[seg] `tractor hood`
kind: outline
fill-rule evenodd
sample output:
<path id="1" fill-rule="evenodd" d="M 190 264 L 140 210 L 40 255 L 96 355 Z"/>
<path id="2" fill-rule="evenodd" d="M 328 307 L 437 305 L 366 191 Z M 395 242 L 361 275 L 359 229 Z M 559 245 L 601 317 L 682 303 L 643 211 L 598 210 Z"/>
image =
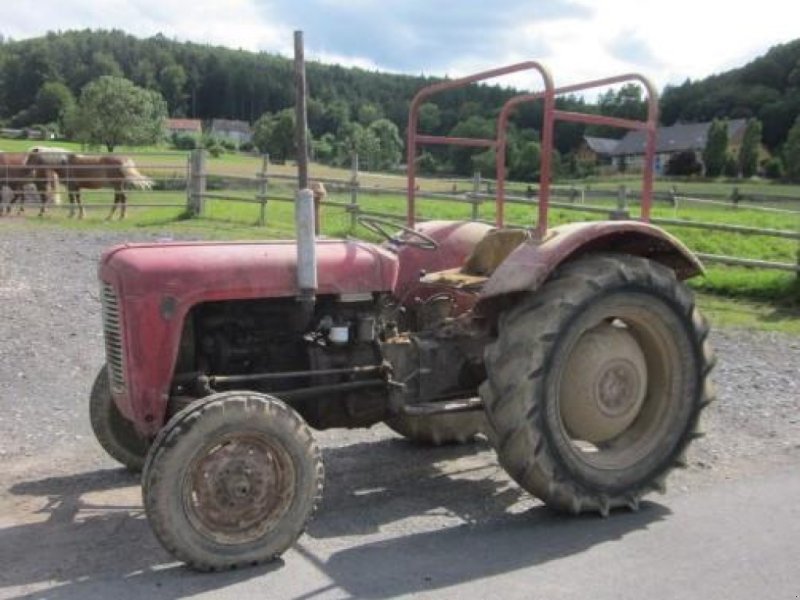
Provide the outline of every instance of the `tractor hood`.
<path id="1" fill-rule="evenodd" d="M 98 273 L 102 280 L 112 284 L 126 297 L 155 294 L 174 297 L 187 304 L 207 301 L 272 297 L 290 297 L 298 295 L 296 245 L 292 242 L 199 242 L 127 244 L 112 247 L 102 255 Z M 353 241 L 325 240 L 317 242 L 318 294 L 342 294 L 393 290 L 398 274 L 397 258 L 392 254 L 374 245 Z"/>

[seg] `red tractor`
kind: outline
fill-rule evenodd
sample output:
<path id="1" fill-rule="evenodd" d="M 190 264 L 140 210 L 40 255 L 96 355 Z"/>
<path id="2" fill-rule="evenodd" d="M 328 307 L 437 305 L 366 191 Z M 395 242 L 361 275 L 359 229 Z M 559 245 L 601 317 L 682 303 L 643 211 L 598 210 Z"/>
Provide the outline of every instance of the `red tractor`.
<path id="1" fill-rule="evenodd" d="M 657 105 L 654 88 L 641 76 L 625 76 L 557 89 L 539 63 L 527 62 L 424 88 L 412 101 L 408 133 L 408 219 L 406 225 L 364 216 L 360 223 L 387 240 L 382 244 L 315 238 L 311 192 L 301 189 L 296 203 L 298 240 L 269 242 L 124 244 L 105 251 L 99 266 L 107 363 L 98 374 L 91 396 L 91 420 L 97 438 L 110 455 L 132 470 L 143 470 L 143 505 L 156 536 L 174 556 L 199 570 L 225 569 L 270 560 L 288 549 L 301 533 L 322 495 L 323 465 L 311 428 L 366 427 L 383 422 L 409 439 L 436 444 L 467 441 L 482 432 L 489 437 L 505 470 L 521 486 L 557 511 L 608 513 L 619 506 L 635 509 L 644 493 L 662 489 L 668 472 L 682 463 L 702 410 L 713 399 L 708 374 L 713 364 L 707 326 L 682 280 L 702 272 L 698 260 L 670 234 L 648 224 Z M 546 227 L 553 123 L 561 119 L 645 130 L 647 138 L 641 219 L 578 223 L 550 228 Z M 494 148 L 498 158 L 496 226 L 474 222 L 416 221 L 414 160 L 419 144 L 450 143 Z M 500 113 L 496 140 L 442 138 L 417 134 L 417 109 L 432 93 L 529 68 L 543 74 L 544 92 L 511 99 Z M 514 105 L 543 98 L 542 157 L 538 225 L 533 229 L 503 227 L 505 127 Z M 628 80 L 640 81 L 650 93 L 650 111 L 646 122 L 556 111 L 554 96 Z"/>

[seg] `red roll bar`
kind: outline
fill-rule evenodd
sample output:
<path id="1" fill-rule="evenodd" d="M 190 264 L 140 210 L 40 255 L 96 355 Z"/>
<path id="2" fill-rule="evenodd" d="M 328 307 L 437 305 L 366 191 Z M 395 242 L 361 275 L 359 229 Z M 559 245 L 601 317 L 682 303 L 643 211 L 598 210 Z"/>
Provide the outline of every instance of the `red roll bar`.
<path id="1" fill-rule="evenodd" d="M 552 107 L 554 96 L 554 88 L 552 78 L 547 68 L 535 61 L 528 61 L 482 72 L 470 76 L 434 84 L 421 89 L 415 96 L 410 104 L 407 132 L 407 225 L 412 228 L 415 222 L 416 170 L 416 153 L 419 144 L 442 144 L 492 148 L 497 149 L 499 141 L 499 131 L 497 139 L 493 140 L 439 136 L 421 135 L 417 133 L 419 107 L 422 101 L 435 94 L 482 81 L 526 70 L 535 70 L 541 74 L 544 85 L 543 93 L 547 110 L 548 102 Z M 543 145 L 545 143 L 543 130 Z"/>
<path id="2" fill-rule="evenodd" d="M 432 85 L 420 90 L 412 101 L 409 113 L 407 152 L 408 172 L 408 226 L 414 226 L 416 154 L 418 144 L 449 144 L 465 146 L 494 148 L 496 152 L 497 185 L 496 190 L 496 225 L 501 228 L 504 223 L 504 203 L 507 127 L 510 114 L 518 105 L 544 98 L 544 104 L 541 140 L 541 156 L 538 213 L 536 232 L 539 237 L 545 236 L 547 229 L 554 122 L 558 120 L 616 127 L 635 130 L 644 130 L 646 134 L 645 159 L 640 220 L 649 222 L 653 185 L 653 176 L 658 109 L 658 96 L 654 86 L 648 79 L 638 74 L 627 74 L 585 82 L 554 89 L 549 71 L 537 62 L 529 61 L 455 80 Z M 542 75 L 546 89 L 538 93 L 515 96 L 504 104 L 498 117 L 496 139 L 492 140 L 422 135 L 417 134 L 418 110 L 422 100 L 436 93 L 526 69 L 537 69 Z M 621 83 L 627 81 L 638 81 L 646 89 L 648 96 L 648 114 L 646 122 L 592 114 L 570 112 L 555 109 L 555 96 Z"/>

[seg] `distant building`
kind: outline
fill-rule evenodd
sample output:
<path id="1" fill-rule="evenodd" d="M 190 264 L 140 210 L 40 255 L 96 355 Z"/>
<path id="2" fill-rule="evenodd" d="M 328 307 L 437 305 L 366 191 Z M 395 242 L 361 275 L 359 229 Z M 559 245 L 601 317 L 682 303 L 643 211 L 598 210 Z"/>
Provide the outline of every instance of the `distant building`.
<path id="1" fill-rule="evenodd" d="M 584 136 L 583 140 L 576 152 L 576 157 L 580 162 L 595 164 L 611 164 L 613 154 L 620 140 L 616 139 Z"/>
<path id="2" fill-rule="evenodd" d="M 167 119 L 165 128 L 169 134 L 186 135 L 198 136 L 202 135 L 202 125 L 199 119 L 172 118 Z"/>
<path id="3" fill-rule="evenodd" d="M 656 138 L 655 172 L 663 173 L 670 158 L 677 153 L 686 152 L 694 152 L 698 161 L 702 164 L 702 155 L 706 145 L 709 130 L 712 122 L 681 124 L 658 128 Z M 641 171 L 644 165 L 644 157 L 646 136 L 645 131 L 629 131 L 619 142 L 613 151 L 614 163 L 619 171 L 624 164 L 625 170 L 636 171 Z M 729 149 L 733 155 L 737 155 L 742 141 L 747 122 L 744 118 L 728 120 L 728 137 Z"/>
<path id="4" fill-rule="evenodd" d="M 239 145 L 252 141 L 252 130 L 249 124 L 243 121 L 222 119 L 213 119 L 211 123 L 210 134 L 215 137 L 232 141 Z"/>

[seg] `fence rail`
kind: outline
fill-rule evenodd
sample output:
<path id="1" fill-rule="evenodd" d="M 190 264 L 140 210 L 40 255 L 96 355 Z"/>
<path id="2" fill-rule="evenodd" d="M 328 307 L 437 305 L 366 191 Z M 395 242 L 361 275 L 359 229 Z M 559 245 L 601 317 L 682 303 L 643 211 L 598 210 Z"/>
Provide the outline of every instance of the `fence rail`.
<path id="1" fill-rule="evenodd" d="M 140 201 L 144 192 L 131 190 L 129 208 L 182 208 L 193 216 L 207 216 L 207 201 L 244 203 L 259 206 L 258 223 L 263 226 L 268 223 L 267 209 L 270 203 L 293 203 L 296 186 L 296 176 L 270 171 L 269 156 L 262 156 L 260 168 L 256 167 L 251 175 L 236 173 L 215 173 L 210 170 L 206 151 L 198 150 L 189 154 L 177 152 L 129 153 L 124 154 L 135 159 L 136 167 L 154 182 L 154 190 L 147 192 L 147 201 Z M 795 241 L 800 241 L 800 210 L 763 206 L 747 200 L 766 203 L 794 202 L 800 206 L 800 199 L 768 194 L 741 194 L 735 186 L 730 196 L 714 196 L 702 193 L 683 194 L 674 186 L 669 192 L 654 192 L 654 200 L 675 209 L 694 203 L 758 211 L 784 215 L 796 225 L 792 230 L 711 221 L 653 216 L 651 222 L 658 225 Z M 404 198 L 406 193 L 399 176 L 369 174 L 370 184 L 361 183 L 358 158 L 354 156 L 349 178 L 315 177 L 332 192 L 344 196 L 345 200 L 325 198 L 320 205 L 340 210 L 348 216 L 351 227 L 355 226 L 359 216 L 371 216 L 406 221 L 405 207 L 396 213 L 372 206 L 363 200 L 363 195 Z M 551 187 L 549 206 L 554 209 L 613 219 L 629 218 L 629 206 L 639 203 L 624 185 L 615 190 L 591 188 L 587 186 L 561 185 Z M 496 182 L 477 175 L 471 179 L 443 179 L 439 183 L 451 191 L 418 190 L 415 195 L 420 201 L 469 206 L 468 221 L 491 222 L 481 214 L 484 206 L 494 208 Z M 697 257 L 710 263 L 800 273 L 800 243 L 798 243 L 797 262 L 783 262 L 759 258 L 699 252 Z M 505 204 L 532 207 L 538 206 L 538 185 L 513 186 L 518 193 L 505 194 Z M 17 175 L 0 167 L 0 183 L 18 183 Z M 110 207 L 90 200 L 85 208 Z M 185 202 L 175 199 L 175 193 L 185 193 Z M 52 208 L 72 208 L 65 203 Z M 85 190 L 90 199 L 96 190 Z M 419 214 L 419 221 L 431 215 Z"/>
<path id="2" fill-rule="evenodd" d="M 235 179 L 252 182 L 255 193 L 250 197 L 205 191 L 205 160 L 193 156 L 191 165 L 202 169 L 199 175 L 190 167 L 188 199 L 194 214 L 202 214 L 205 199 L 247 203 L 261 205 L 259 225 L 267 224 L 266 211 L 269 202 L 293 203 L 295 198 L 292 193 L 296 188 L 296 177 L 289 175 L 269 172 L 269 157 L 263 157 L 262 170 L 250 177 L 238 175 Z M 549 204 L 552 208 L 615 219 L 629 218 L 629 205 L 638 203 L 636 198 L 630 198 L 626 186 L 620 186 L 616 191 L 579 189 L 575 186 L 559 186 L 551 189 L 551 196 L 569 201 L 551 200 Z M 334 191 L 350 196 L 349 201 L 323 199 L 320 206 L 341 209 L 350 216 L 351 225 L 355 225 L 359 216 L 372 216 L 397 220 L 402 225 L 407 215 L 371 208 L 358 198 L 362 195 L 404 197 L 405 190 L 395 187 L 360 184 L 357 161 L 354 157 L 350 179 L 323 177 L 314 178 Z M 492 224 L 481 216 L 481 206 L 492 205 L 495 199 L 492 187 L 493 181 L 476 176 L 471 180 L 447 180 L 453 187 L 453 192 L 419 191 L 414 195 L 421 200 L 471 206 L 469 220 Z M 670 227 L 695 229 L 751 236 L 761 236 L 800 242 L 800 228 L 793 230 L 664 217 L 651 217 L 651 223 Z M 784 262 L 747 257 L 698 252 L 698 257 L 706 262 L 726 265 L 800 273 L 800 248 L 797 263 Z M 706 194 L 701 198 L 678 195 L 674 189 L 668 193 L 656 192 L 654 198 L 674 207 L 693 201 L 712 202 Z M 535 207 L 539 204 L 536 186 L 527 186 L 524 196 L 511 194 L 505 196 L 505 204 Z M 714 203 L 748 210 L 761 208 L 797 216 L 800 225 L 800 211 L 762 207 L 728 201 Z M 612 203 L 606 206 L 587 204 L 593 199 Z M 273 186 L 289 189 L 289 193 L 274 191 Z M 459 184 L 468 187 L 462 191 L 456 191 Z M 781 196 L 769 196 L 773 199 L 788 200 Z M 418 220 L 427 220 L 421 213 Z"/>

